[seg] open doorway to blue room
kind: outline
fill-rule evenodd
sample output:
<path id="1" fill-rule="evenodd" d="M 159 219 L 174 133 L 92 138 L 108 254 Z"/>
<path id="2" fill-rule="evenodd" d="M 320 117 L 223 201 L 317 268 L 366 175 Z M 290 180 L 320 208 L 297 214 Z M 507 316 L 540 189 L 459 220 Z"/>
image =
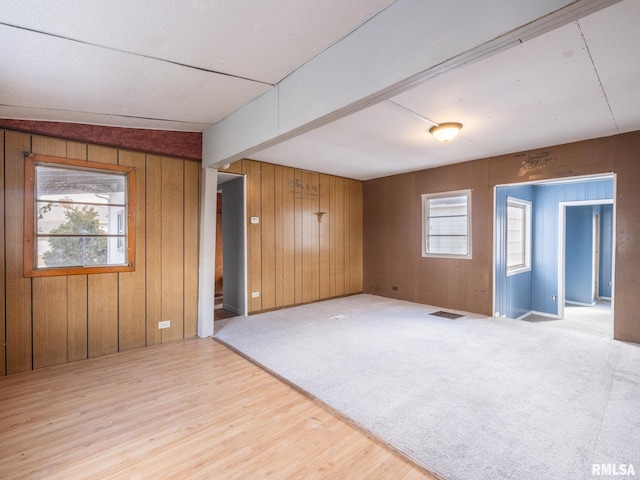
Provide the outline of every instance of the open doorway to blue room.
<path id="1" fill-rule="evenodd" d="M 523 184 L 502 185 L 495 188 L 494 201 L 494 316 L 544 323 L 564 328 L 569 328 L 609 337 L 613 336 L 615 205 L 615 176 L 611 174 Z"/>

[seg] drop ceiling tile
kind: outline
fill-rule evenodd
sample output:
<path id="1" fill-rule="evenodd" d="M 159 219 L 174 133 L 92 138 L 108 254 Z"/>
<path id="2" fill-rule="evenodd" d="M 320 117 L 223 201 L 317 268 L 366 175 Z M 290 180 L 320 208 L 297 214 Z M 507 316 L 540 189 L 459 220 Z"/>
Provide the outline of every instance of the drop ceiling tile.
<path id="1" fill-rule="evenodd" d="M 37 34 L 31 32 L 0 26 L 0 43 L 11 47 L 0 49 L 0 66 L 2 73 L 0 103 L 4 105 L 65 111 L 70 113 L 93 114 L 145 118 L 156 120 L 195 123 L 204 125 L 199 130 L 218 121 L 271 87 L 253 82 L 201 71 L 169 63 Z"/>
<path id="2" fill-rule="evenodd" d="M 395 101 L 440 123 L 452 121 L 463 123 L 461 136 L 498 154 L 608 135 L 616 133 L 614 123 L 577 24 L 572 23 L 484 60 L 430 81 L 419 87 L 396 97 Z"/>
<path id="3" fill-rule="evenodd" d="M 640 129 L 640 1 L 636 0 L 625 0 L 594 15 L 585 18 L 579 21 L 582 31 L 601 81 L 620 133 L 632 131 Z"/>
<path id="4" fill-rule="evenodd" d="M 89 2 L 80 2 L 73 0 L 32 0 L 28 2 L 0 2 L 0 21 L 24 27 L 130 52 L 152 56 L 198 67 L 262 81 L 273 84 L 344 36 L 392 2 L 391 0 L 324 0 L 320 2 L 303 2 L 296 0 L 263 1 L 207 0 L 178 1 L 172 0 L 93 0 Z"/>
<path id="5" fill-rule="evenodd" d="M 462 138 L 447 144 L 440 143 L 428 133 L 430 125 L 386 103 L 382 103 L 255 154 L 252 158 L 259 160 L 313 170 L 361 180 L 434 167 L 466 160 L 470 156 L 477 158 L 489 156 L 491 152 Z"/>

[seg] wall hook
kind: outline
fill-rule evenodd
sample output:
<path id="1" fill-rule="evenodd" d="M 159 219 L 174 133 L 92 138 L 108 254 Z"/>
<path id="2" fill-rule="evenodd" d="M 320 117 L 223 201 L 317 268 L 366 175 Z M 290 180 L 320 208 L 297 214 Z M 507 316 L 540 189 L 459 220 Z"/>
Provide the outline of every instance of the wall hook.
<path id="1" fill-rule="evenodd" d="M 322 217 L 327 213 L 325 212 L 315 212 L 315 215 L 317 215 L 319 224 L 321 221 L 322 223 Z"/>

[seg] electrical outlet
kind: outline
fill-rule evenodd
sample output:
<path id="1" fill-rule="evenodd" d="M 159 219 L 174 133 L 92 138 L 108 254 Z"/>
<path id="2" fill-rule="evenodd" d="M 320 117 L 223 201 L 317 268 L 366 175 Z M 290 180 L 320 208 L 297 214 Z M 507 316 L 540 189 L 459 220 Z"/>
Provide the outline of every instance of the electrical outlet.
<path id="1" fill-rule="evenodd" d="M 552 295 L 551 298 L 554 303 L 555 301 L 556 303 L 557 299 L 556 295 Z"/>
<path id="2" fill-rule="evenodd" d="M 163 329 L 170 328 L 170 320 L 165 320 L 167 321 L 162 321 L 158 322 L 158 327 L 159 329 Z"/>
<path id="3" fill-rule="evenodd" d="M 250 220 L 251 224 L 259 224 L 259 217 L 251 217 Z"/>
<path id="4" fill-rule="evenodd" d="M 261 295 L 260 294 L 259 292 L 252 292 L 252 298 L 257 298 Z"/>

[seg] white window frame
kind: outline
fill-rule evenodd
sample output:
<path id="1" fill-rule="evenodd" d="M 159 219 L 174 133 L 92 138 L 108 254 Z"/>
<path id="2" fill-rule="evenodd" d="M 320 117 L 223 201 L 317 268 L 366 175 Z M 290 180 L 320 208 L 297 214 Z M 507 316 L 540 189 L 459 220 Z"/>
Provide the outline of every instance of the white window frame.
<path id="1" fill-rule="evenodd" d="M 424 194 L 422 196 L 422 221 L 423 225 L 422 232 L 422 256 L 436 258 L 467 259 L 472 259 L 472 190 L 469 189 L 453 191 Z M 442 199 L 452 197 L 460 197 L 462 196 L 466 197 L 467 207 L 467 252 L 464 254 L 448 253 L 434 253 L 430 251 L 430 238 L 429 231 L 430 219 L 429 214 L 430 210 L 429 206 L 429 202 L 434 199 Z"/>
<path id="2" fill-rule="evenodd" d="M 532 203 L 529 201 L 512 197 L 507 197 L 505 212 L 505 261 L 506 275 L 509 276 L 531 271 L 531 245 L 532 237 L 531 233 L 532 229 Z M 509 246 L 510 242 L 509 229 L 509 217 L 508 215 L 510 206 L 512 208 L 520 208 L 524 212 L 522 229 L 524 230 L 523 246 L 524 258 L 524 262 L 514 265 L 509 266 Z"/>

